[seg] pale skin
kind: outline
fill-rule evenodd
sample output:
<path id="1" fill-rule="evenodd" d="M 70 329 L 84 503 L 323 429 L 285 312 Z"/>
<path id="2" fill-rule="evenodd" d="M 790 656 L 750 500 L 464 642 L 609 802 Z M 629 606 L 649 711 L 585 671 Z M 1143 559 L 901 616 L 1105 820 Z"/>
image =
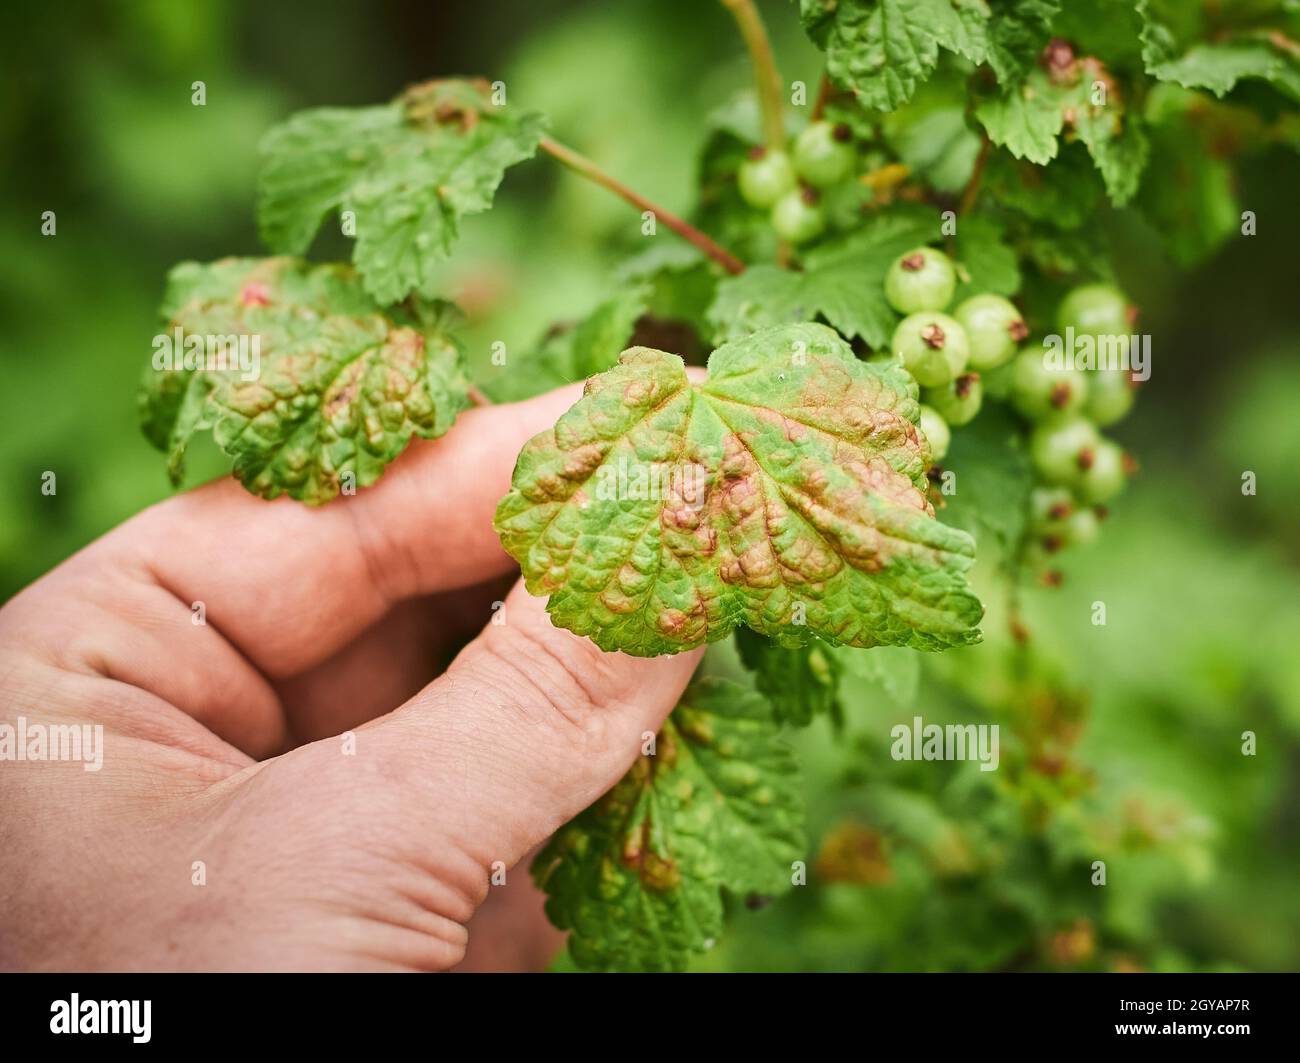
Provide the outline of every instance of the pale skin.
<path id="1" fill-rule="evenodd" d="M 467 411 L 443 439 L 415 443 L 374 487 L 314 510 L 288 500 L 265 503 L 227 479 L 172 498 L 127 521 L 30 586 L 0 610 L 0 722 L 103 724 L 103 768 L 89 773 L 78 763 L 0 761 L 0 969 L 109 970 L 418 970 L 535 968 L 545 964 L 563 939 L 546 924 L 526 867 L 535 848 L 618 780 L 671 710 L 698 662 L 699 651 L 649 660 L 608 653 L 550 623 L 542 603 L 518 585 L 504 594 L 505 624 L 489 622 L 514 569 L 490 524 L 521 445 L 578 399 L 575 387 L 526 402 Z M 438 649 L 482 629 L 436 679 Z M 489 885 L 494 863 L 508 869 L 506 886 Z M 207 885 L 194 885 L 194 862 L 201 861 Z M 344 752 L 347 731 L 355 734 L 355 756 Z M 191 622 L 201 600 L 207 624 Z"/>

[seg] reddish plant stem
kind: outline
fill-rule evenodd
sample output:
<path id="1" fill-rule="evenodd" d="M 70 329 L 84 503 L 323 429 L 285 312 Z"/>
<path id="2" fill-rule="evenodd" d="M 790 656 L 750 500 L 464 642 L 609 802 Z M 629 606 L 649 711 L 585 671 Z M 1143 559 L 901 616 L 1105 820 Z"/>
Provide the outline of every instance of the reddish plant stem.
<path id="1" fill-rule="evenodd" d="M 811 116 L 812 121 L 818 121 L 823 117 L 831 95 L 832 87 L 828 73 L 824 71 L 821 77 L 818 93 Z"/>
<path id="2" fill-rule="evenodd" d="M 959 206 L 959 216 L 964 217 L 972 211 L 980 190 L 983 176 L 992 145 L 990 140 L 986 134 L 982 139 L 981 146 L 970 178 L 963 192 Z"/>
<path id="3" fill-rule="evenodd" d="M 542 138 L 538 145 L 542 150 L 573 171 L 614 193 L 638 209 L 651 212 L 670 229 L 698 248 L 732 274 L 739 274 L 745 269 L 744 263 L 721 247 L 709 237 L 682 219 L 652 202 L 600 169 L 595 163 L 573 150 L 549 138 Z"/>

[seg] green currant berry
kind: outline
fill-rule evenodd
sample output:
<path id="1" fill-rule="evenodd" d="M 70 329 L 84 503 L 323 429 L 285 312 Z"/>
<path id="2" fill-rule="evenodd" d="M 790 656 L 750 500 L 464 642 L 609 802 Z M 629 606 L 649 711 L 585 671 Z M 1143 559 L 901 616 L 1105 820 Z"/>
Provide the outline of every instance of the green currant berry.
<path id="1" fill-rule="evenodd" d="M 969 423 L 978 413 L 982 404 L 983 392 L 979 373 L 962 373 L 949 383 L 941 387 L 925 389 L 921 400 L 940 414 L 950 426 L 958 427 Z"/>
<path id="2" fill-rule="evenodd" d="M 1011 402 L 1022 415 L 1032 421 L 1041 421 L 1056 415 L 1071 413 L 1081 408 L 1087 396 L 1088 381 L 1085 372 L 1069 368 L 1054 368 L 1047 365 L 1041 351 L 1027 350 L 1019 355 L 1011 365 Z"/>
<path id="3" fill-rule="evenodd" d="M 1106 427 L 1119 421 L 1129 413 L 1135 401 L 1136 389 L 1129 372 L 1111 369 L 1094 371 L 1089 377 L 1088 394 L 1084 412 L 1098 427 Z"/>
<path id="4" fill-rule="evenodd" d="M 920 408 L 919 430 L 928 444 L 932 464 L 940 461 L 946 456 L 951 442 L 951 432 L 947 423 L 939 413 L 929 406 L 922 404 Z"/>
<path id="5" fill-rule="evenodd" d="M 1042 536 L 1054 536 L 1063 538 L 1068 527 L 1068 523 L 1076 508 L 1073 494 L 1067 488 L 1039 486 L 1033 489 L 1030 496 L 1030 521 L 1033 531 Z"/>
<path id="6" fill-rule="evenodd" d="M 1099 521 L 1095 512 L 1090 508 L 1078 508 L 1069 519 L 1065 533 L 1065 539 L 1070 545 L 1087 546 L 1095 542 L 1099 533 Z"/>
<path id="7" fill-rule="evenodd" d="M 1078 335 L 1103 336 L 1127 336 L 1132 330 L 1134 316 L 1124 295 L 1111 285 L 1091 284 L 1076 288 L 1067 295 L 1058 309 L 1058 326 L 1063 335 L 1069 327 Z"/>
<path id="8" fill-rule="evenodd" d="M 964 330 L 956 320 L 943 313 L 914 313 L 901 321 L 893 335 L 891 347 L 895 355 L 922 387 L 936 388 L 951 382 L 966 366 L 969 355 L 969 344 Z"/>
<path id="9" fill-rule="evenodd" d="M 950 259 L 941 252 L 925 246 L 903 254 L 892 265 L 885 279 L 885 293 L 889 302 L 899 313 L 907 315 L 927 311 L 941 311 L 949 304 L 955 291 L 957 280 L 955 269 Z"/>
<path id="10" fill-rule="evenodd" d="M 1101 440 L 1094 426 L 1084 418 L 1076 416 L 1054 417 L 1038 425 L 1030 437 L 1030 456 L 1041 477 L 1050 484 L 1067 485 L 1077 484 L 1085 471 L 1094 463 L 1096 449 Z"/>
<path id="11" fill-rule="evenodd" d="M 794 244 L 800 244 L 815 238 L 823 232 L 826 224 L 825 213 L 815 190 L 805 187 L 798 187 L 786 193 L 780 198 L 772 209 L 771 223 L 779 238 Z"/>
<path id="12" fill-rule="evenodd" d="M 797 138 L 794 147 L 794 167 L 800 178 L 812 186 L 823 188 L 838 183 L 848 177 L 852 171 L 855 158 L 851 132 L 848 126 L 819 121 L 811 124 Z"/>
<path id="13" fill-rule="evenodd" d="M 787 154 L 782 151 L 773 151 L 758 147 L 753 149 L 738 171 L 738 184 L 740 193 L 745 202 L 756 208 L 770 208 L 784 195 L 797 186 L 794 169 Z"/>
<path id="14" fill-rule="evenodd" d="M 971 345 L 970 366 L 977 370 L 993 369 L 1009 361 L 1028 334 L 1028 329 L 1020 312 L 1008 299 L 992 294 L 981 294 L 967 299 L 957 307 L 953 315 L 966 329 Z"/>
<path id="15" fill-rule="evenodd" d="M 1126 484 L 1125 457 L 1121 447 L 1108 440 L 1102 439 L 1094 446 L 1091 460 L 1082 471 L 1077 483 L 1077 488 L 1081 497 L 1090 504 L 1104 504 L 1120 493 Z"/>

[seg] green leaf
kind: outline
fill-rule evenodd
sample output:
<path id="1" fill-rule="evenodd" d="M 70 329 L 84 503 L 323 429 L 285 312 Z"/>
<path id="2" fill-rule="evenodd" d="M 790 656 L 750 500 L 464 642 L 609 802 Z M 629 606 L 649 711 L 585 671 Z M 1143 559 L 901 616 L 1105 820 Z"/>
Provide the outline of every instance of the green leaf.
<path id="1" fill-rule="evenodd" d="M 1243 79 L 1264 79 L 1294 100 L 1300 100 L 1300 46 L 1287 35 L 1286 10 L 1282 4 L 1265 4 L 1264 17 L 1273 19 L 1273 26 L 1260 26 L 1258 18 L 1249 18 L 1249 25 L 1223 25 L 1224 13 L 1214 20 L 1201 5 L 1190 4 L 1183 0 L 1138 0 L 1137 9 L 1142 21 L 1142 52 L 1148 72 L 1160 80 L 1174 82 L 1186 88 L 1204 88 L 1222 98 Z M 1254 12 L 1243 9 L 1240 13 L 1248 17 Z M 1226 16 L 1238 13 L 1229 7 Z"/>
<path id="2" fill-rule="evenodd" d="M 1205 97 L 1174 86 L 1161 86 L 1161 120 L 1152 127 L 1153 161 L 1150 178 L 1143 187 L 1138 203 L 1173 257 L 1183 268 L 1194 266 L 1210 256 L 1231 237 L 1239 233 L 1242 220 L 1231 163 L 1215 155 L 1215 140 L 1222 135 L 1218 126 L 1208 120 Z M 1235 133 L 1245 126 L 1232 115 L 1226 117 Z"/>
<path id="3" fill-rule="evenodd" d="M 1029 493 L 1034 484 L 1034 474 L 1023 445 L 1021 427 L 1005 405 L 997 403 L 988 405 L 976 420 L 954 433 L 951 450 L 944 460 L 944 470 L 954 473 L 954 493 L 944 496 L 943 516 L 948 522 L 969 532 L 974 536 L 983 557 L 986 547 L 995 543 L 1004 556 L 1017 545 L 1024 530 Z"/>
<path id="4" fill-rule="evenodd" d="M 1103 191 L 1099 176 L 1082 144 L 1065 145 L 1058 157 L 1050 165 L 1040 166 L 1026 160 L 1019 160 L 1004 152 L 990 153 L 984 177 L 983 191 L 989 201 L 1023 214 L 1028 219 L 1064 229 L 1075 229 L 1094 219 L 1099 208 Z"/>
<path id="5" fill-rule="evenodd" d="M 989 215 L 976 215 L 960 220 L 956 237 L 955 258 L 960 282 L 954 298 L 954 304 L 976 294 L 993 293 L 1007 297 L 1013 296 L 1020 290 L 1021 278 L 1016 253 L 1006 242 L 1006 233 L 1003 224 Z"/>
<path id="6" fill-rule="evenodd" d="M 789 889 L 792 863 L 805 857 L 802 802 L 795 761 L 761 695 L 727 679 L 706 678 L 694 681 L 656 739 L 654 756 L 641 756 L 613 790 L 559 831 L 533 864 L 534 880 L 548 895 L 546 914 L 557 928 L 573 931 L 568 946 L 577 965 L 590 970 L 674 971 L 683 969 L 691 954 L 708 949 L 723 931 L 722 891 L 771 895 Z"/>
<path id="7" fill-rule="evenodd" d="M 395 303 L 412 291 L 430 293 L 437 263 L 446 258 L 457 236 L 461 217 L 488 210 L 507 167 L 532 157 L 545 126 L 539 114 L 518 114 L 493 104 L 487 82 L 452 80 L 417 85 L 389 104 L 364 108 L 325 108 L 302 111 L 269 132 L 262 141 L 263 167 L 259 183 L 258 221 L 263 240 L 275 253 L 304 254 L 325 217 L 334 212 L 351 211 L 355 217 L 356 244 L 353 257 L 368 292 L 381 304 Z"/>
<path id="8" fill-rule="evenodd" d="M 203 345 L 212 354 L 169 367 L 158 342 L 140 394 L 140 412 L 146 437 L 169 456 L 169 471 L 174 484 L 182 480 L 184 452 L 195 433 L 210 429 L 217 446 L 234 459 L 234 474 L 250 491 L 270 499 L 282 494 L 313 504 L 329 501 L 348 483 L 360 488 L 374 482 L 415 435 L 428 438 L 443 434 L 468 403 L 460 353 L 445 331 L 449 305 L 417 303 L 384 316 L 348 266 L 313 266 L 288 258 L 222 260 L 212 264 L 184 263 L 172 269 L 162 310 L 168 324 L 162 338 Z M 224 353 L 242 343 L 247 357 L 242 363 Z"/>
<path id="9" fill-rule="evenodd" d="M 852 90 L 865 107 L 889 112 L 906 103 L 920 84 L 936 70 L 941 48 L 955 52 L 978 64 L 989 58 L 990 48 L 988 21 L 991 12 L 985 0 L 801 0 L 801 18 L 812 40 L 826 52 L 826 71 L 835 82 Z"/>
<path id="10" fill-rule="evenodd" d="M 1035 68 L 1024 81 L 998 96 L 983 100 L 975 110 L 993 143 L 1006 148 L 1014 156 L 1044 166 L 1058 156 L 1062 134 L 1085 144 L 1104 181 L 1110 199 L 1119 207 L 1136 195 L 1149 153 L 1148 139 L 1136 116 L 1128 114 L 1113 79 L 1096 59 L 1072 60 L 1067 68 L 1052 72 Z"/>
<path id="11" fill-rule="evenodd" d="M 708 383 L 692 386 L 678 357 L 644 347 L 626 351 L 617 367 L 588 381 L 585 395 L 552 429 L 533 438 L 519 455 L 511 490 L 498 507 L 496 527 L 534 595 L 547 595 L 554 623 L 592 638 L 601 648 L 645 656 L 673 653 L 723 638 L 742 623 L 791 646 L 818 636 L 833 644 L 897 644 L 932 650 L 977 641 L 982 606 L 965 584 L 974 549 L 968 536 L 938 524 L 928 503 L 915 383 L 900 368 L 861 363 L 833 330 L 813 323 L 775 327 L 718 348 L 710 358 Z"/>
<path id="12" fill-rule="evenodd" d="M 855 700 L 868 697 L 874 700 L 884 700 L 890 707 L 905 708 L 915 701 L 920 681 L 920 658 L 916 653 L 903 648 L 877 647 L 867 651 L 841 646 L 833 652 L 842 669 L 841 692 L 850 690 L 857 696 Z"/>
<path id="13" fill-rule="evenodd" d="M 652 289 L 646 312 L 659 319 L 690 325 L 702 338 L 708 335 L 707 311 L 716 296 L 719 270 L 701 251 L 683 241 L 652 241 L 648 248 L 622 263 L 616 272 L 615 279 L 621 283 L 642 282 L 651 285 Z"/>
<path id="14" fill-rule="evenodd" d="M 551 331 L 533 353 L 507 363 L 496 377 L 484 382 L 495 401 L 519 401 L 567 384 L 578 382 L 613 367 L 632 336 L 637 322 L 646 309 L 650 294 L 649 285 L 639 284 L 617 293 L 596 306 L 589 315 L 572 328 Z"/>
<path id="15" fill-rule="evenodd" d="M 879 215 L 850 235 L 817 248 L 806 257 L 803 270 L 797 272 L 770 265 L 752 266 L 742 273 L 719 281 L 717 296 L 708 316 L 715 329 L 715 340 L 732 339 L 772 325 L 812 320 L 820 315 L 846 337 L 860 336 L 872 349 L 886 347 L 899 318 L 884 296 L 884 277 L 895 259 L 914 247 L 932 241 L 939 235 L 936 215 L 908 210 Z"/>
<path id="16" fill-rule="evenodd" d="M 936 78 L 906 107 L 886 116 L 882 124 L 883 132 L 890 146 L 910 172 L 939 193 L 957 195 L 967 186 L 980 151 L 981 138 L 967 123 L 964 82 L 953 86 L 954 91 L 940 93 L 927 91 L 933 86 L 938 88 L 940 79 Z"/>
<path id="17" fill-rule="evenodd" d="M 753 675 L 756 686 L 770 701 L 776 720 L 796 726 L 805 726 L 821 714 L 837 714 L 836 697 L 841 667 L 840 660 L 830 647 L 817 640 L 802 646 L 787 647 L 745 628 L 736 631 L 736 647 L 743 662 Z"/>
<path id="18" fill-rule="evenodd" d="M 1052 35 L 1053 23 L 1061 12 L 1062 0 L 1002 0 L 1001 4 L 993 4 L 994 10 L 990 23 L 990 37 L 988 61 L 1001 83 L 1010 83 L 1023 77 L 1036 61 Z"/>

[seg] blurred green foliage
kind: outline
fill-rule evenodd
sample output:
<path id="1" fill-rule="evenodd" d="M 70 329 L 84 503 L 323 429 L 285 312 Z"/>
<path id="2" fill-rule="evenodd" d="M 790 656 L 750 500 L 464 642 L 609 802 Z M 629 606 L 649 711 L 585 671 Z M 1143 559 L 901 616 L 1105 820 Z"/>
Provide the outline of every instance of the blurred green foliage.
<path id="1" fill-rule="evenodd" d="M 1300 167 L 1294 154 L 1274 150 L 1241 174 L 1240 200 L 1259 215 L 1259 237 L 1236 240 L 1194 273 L 1182 273 L 1138 222 L 1114 220 L 1118 272 L 1155 338 L 1155 370 L 1136 415 L 1117 434 L 1144 464 L 1095 547 L 1064 559 L 1064 586 L 1028 591 L 1019 605 L 1030 647 L 1009 640 L 992 549 L 979 562 L 991 608 L 985 645 L 924 660 L 919 685 L 883 666 L 878 683 L 856 678 L 840 738 L 826 718 L 794 737 L 805 766 L 812 836 L 821 848 L 807 886 L 760 910 L 739 909 L 728 933 L 700 966 L 718 969 L 1300 968 L 1300 499 L 1294 476 L 1300 449 L 1300 303 L 1294 259 Z M 267 127 L 301 105 L 377 103 L 418 78 L 474 72 L 506 81 L 513 101 L 549 114 L 556 134 L 670 209 L 688 211 L 709 115 L 749 84 L 749 67 L 724 11 L 700 0 L 319 4 L 137 2 L 86 6 L 77 20 L 55 5 L 5 5 L 0 34 L 11 43 L 0 106 L 6 189 L 0 216 L 0 353 L 6 401 L 0 429 L 0 590 L 6 598 L 93 538 L 168 492 L 163 468 L 137 429 L 135 395 L 166 271 L 176 260 L 258 252 L 252 218 L 258 140 Z M 643 246 L 636 212 L 542 159 L 507 177 L 494 212 L 471 220 L 445 274 L 445 293 L 465 305 L 470 363 L 485 365 L 494 341 L 523 352 L 555 322 L 577 320 L 614 293 L 614 267 Z M 908 765 L 888 758 L 888 728 L 917 712 L 932 720 L 976 718 L 1004 726 L 1003 771 L 981 774 L 974 765 Z M 784 77 L 816 85 L 820 66 L 787 3 L 765 3 Z M 1107 860 L 1108 885 L 1088 885 L 1091 860 Z M 955 136 L 951 115 L 935 114 L 935 138 Z M 1242 471 L 1258 474 L 1258 496 L 1241 494 Z M 40 235 L 45 210 L 57 212 L 57 237 Z M 1244 730 L 1258 735 L 1258 755 L 1240 755 Z M 190 105 L 193 81 L 206 82 L 207 106 Z M 57 495 L 40 492 L 44 471 L 58 474 Z M 1107 625 L 1091 623 L 1095 601 L 1107 603 Z M 922 162 L 937 145 L 905 145 Z"/>

